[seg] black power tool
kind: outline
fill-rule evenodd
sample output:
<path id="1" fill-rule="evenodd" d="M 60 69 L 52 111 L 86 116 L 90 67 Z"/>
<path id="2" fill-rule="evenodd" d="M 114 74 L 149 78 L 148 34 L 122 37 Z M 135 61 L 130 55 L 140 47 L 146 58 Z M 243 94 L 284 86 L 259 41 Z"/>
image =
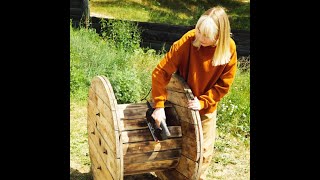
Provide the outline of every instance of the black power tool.
<path id="1" fill-rule="evenodd" d="M 147 124 L 154 140 L 154 141 L 158 142 L 162 140 L 168 139 L 171 135 L 170 131 L 169 131 L 165 120 L 161 121 L 160 128 L 157 126 L 155 121 L 153 117 L 151 116 L 154 110 L 149 102 L 150 101 L 147 101 L 148 109 L 146 113 Z"/>

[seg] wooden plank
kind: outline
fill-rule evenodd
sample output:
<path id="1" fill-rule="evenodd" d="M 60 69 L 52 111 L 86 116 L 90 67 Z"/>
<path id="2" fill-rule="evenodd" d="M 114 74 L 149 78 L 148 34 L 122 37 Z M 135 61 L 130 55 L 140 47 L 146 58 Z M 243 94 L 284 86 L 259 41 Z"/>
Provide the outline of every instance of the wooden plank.
<path id="1" fill-rule="evenodd" d="M 88 140 L 89 146 L 89 148 L 95 148 L 94 152 L 98 154 L 94 154 L 94 156 L 99 156 L 105 164 L 108 170 L 109 170 L 113 177 L 115 177 L 115 170 L 118 170 L 118 164 L 116 164 L 116 155 L 114 152 L 110 151 L 110 149 L 102 139 L 100 134 L 99 131 L 95 130 L 95 128 L 90 124 L 88 127 L 89 130 L 90 128 L 90 132 L 96 132 L 88 134 L 89 138 Z"/>
<path id="2" fill-rule="evenodd" d="M 157 151 L 162 151 L 166 150 L 177 149 L 182 147 L 182 138 L 180 137 L 181 138 L 176 138 L 168 139 L 161 141 L 158 143 L 152 140 L 153 141 L 137 142 L 131 143 L 127 143 L 122 145 L 123 151 L 123 155 L 130 154 L 141 153 Z"/>
<path id="3" fill-rule="evenodd" d="M 91 99 L 88 99 L 88 114 L 92 119 L 96 119 L 101 127 L 106 129 L 106 134 L 110 137 L 108 138 L 113 139 L 115 138 L 115 134 L 113 132 L 115 131 L 114 127 L 113 118 L 111 113 L 106 112 L 106 109 L 100 106 L 98 106 L 91 101 Z"/>
<path id="4" fill-rule="evenodd" d="M 190 86 L 186 86 L 185 81 L 181 76 L 177 76 L 176 74 L 173 74 L 167 86 L 166 87 L 167 90 L 178 92 L 185 93 L 185 90 L 183 89 L 188 89 L 189 87 Z"/>
<path id="5" fill-rule="evenodd" d="M 159 179 L 164 180 L 173 180 L 171 179 L 180 180 L 189 180 L 189 178 L 188 178 L 175 169 L 167 169 L 169 170 L 155 172 L 155 173 Z"/>
<path id="6" fill-rule="evenodd" d="M 120 131 L 127 131 L 140 129 L 144 129 L 148 128 L 146 121 L 146 120 L 144 117 L 143 119 L 139 119 L 125 120 L 121 120 L 120 123 L 120 127 L 118 127 L 122 130 Z"/>
<path id="7" fill-rule="evenodd" d="M 182 154 L 194 161 L 198 161 L 200 157 L 200 138 L 198 129 L 198 125 L 188 123 L 188 122 L 181 121 L 182 137 L 182 142 L 183 140 L 182 147 Z"/>
<path id="8" fill-rule="evenodd" d="M 149 129 L 150 128 L 145 128 L 147 129 L 141 129 L 130 131 L 125 131 L 121 132 L 121 135 L 123 143 L 133 142 L 146 141 L 152 141 L 153 139 L 153 138 Z M 182 136 L 181 131 L 181 127 L 179 126 L 169 126 L 168 128 L 171 134 L 170 138 L 180 137 Z"/>
<path id="9" fill-rule="evenodd" d="M 109 122 L 105 120 L 104 120 L 103 116 L 98 116 L 94 113 L 88 113 L 89 118 L 90 122 L 91 120 L 93 125 L 94 124 L 101 134 L 102 138 L 111 149 L 114 152 L 116 152 L 115 131 L 107 124 L 103 124 L 103 122 Z M 90 100 L 88 100 L 89 106 L 88 105 L 89 112 L 95 112 L 98 110 L 92 110 L 90 109 L 95 109 L 95 107 Z"/>
<path id="10" fill-rule="evenodd" d="M 99 98 L 106 104 L 109 106 L 109 109 L 114 110 L 116 110 L 116 107 L 117 105 L 115 96 L 114 96 L 112 88 L 108 86 L 111 86 L 109 82 L 101 76 L 95 76 L 91 81 L 91 87 Z"/>
<path id="11" fill-rule="evenodd" d="M 118 104 L 117 107 L 118 116 L 120 120 L 125 120 L 138 119 L 145 118 L 148 107 L 146 103 L 137 103 L 133 104 Z M 165 108 L 171 108 L 173 107 L 171 103 L 167 102 L 165 104 Z M 150 102 L 150 103 L 153 108 L 153 104 L 155 103 Z"/>
<path id="12" fill-rule="evenodd" d="M 110 140 L 105 139 L 107 143 L 111 144 L 115 144 L 116 149 L 115 150 L 117 159 L 121 157 L 121 143 L 118 141 L 121 141 L 119 137 L 120 135 L 118 131 L 119 129 L 119 121 L 118 114 L 116 111 L 117 102 L 111 85 L 108 79 L 104 76 L 97 76 L 92 79 L 90 88 L 91 87 L 94 92 L 96 97 L 99 97 L 97 98 L 93 98 L 96 100 L 96 104 L 95 104 L 100 113 L 99 116 L 100 121 L 97 122 L 100 122 L 97 127 L 103 135 L 104 136 L 108 134 L 108 132 L 111 132 L 111 134 L 115 134 L 115 138 L 110 137 Z"/>
<path id="13" fill-rule="evenodd" d="M 178 105 L 174 105 L 175 110 L 177 113 L 177 114 L 179 117 L 180 122 L 183 121 L 188 122 L 188 123 L 197 125 L 197 122 L 193 119 L 193 115 L 191 114 L 195 113 L 194 111 L 186 107 L 183 107 Z"/>
<path id="14" fill-rule="evenodd" d="M 109 106 L 103 102 L 100 98 L 98 98 L 97 103 L 97 107 L 102 116 L 100 116 L 101 118 L 110 123 L 108 123 L 112 129 L 118 131 L 119 129 L 117 119 L 117 114 L 116 110 L 113 110 L 109 109 Z M 106 124 L 106 122 L 103 122 L 103 124 Z"/>
<path id="15" fill-rule="evenodd" d="M 149 161 L 163 160 L 168 159 L 175 159 L 180 157 L 181 155 L 181 149 L 172 149 L 174 150 L 158 151 L 148 152 L 144 153 L 134 154 L 126 154 L 124 157 L 124 166 L 125 166 L 132 163 L 141 163 Z"/>
<path id="16" fill-rule="evenodd" d="M 121 152 L 122 146 L 122 141 L 120 137 L 119 126 L 120 116 L 119 118 L 117 111 L 116 113 L 117 101 L 114 94 L 113 89 L 109 80 L 104 76 L 98 76 L 101 80 L 101 81 L 104 85 L 108 97 L 111 109 L 112 117 L 113 117 L 112 119 L 114 123 L 115 134 L 116 138 L 115 137 L 116 149 L 116 154 L 117 158 L 120 158 L 121 165 L 123 161 L 122 158 L 122 150 Z"/>
<path id="17" fill-rule="evenodd" d="M 196 179 L 196 177 L 195 177 L 198 173 L 198 163 L 192 160 L 191 160 L 183 155 L 180 158 L 179 164 L 177 165 L 176 170 L 178 171 L 185 176 L 191 179 Z"/>
<path id="18" fill-rule="evenodd" d="M 130 120 L 131 119 L 138 119 L 145 118 L 147 109 L 149 109 L 145 106 L 146 107 L 127 108 L 127 107 L 123 105 L 117 106 L 118 115 L 120 120 L 126 119 Z"/>
<path id="19" fill-rule="evenodd" d="M 93 157 L 89 160 L 91 160 L 91 170 L 93 177 L 94 180 L 113 180 L 111 175 L 108 171 L 106 176 L 104 170 L 103 172 L 101 167 L 98 163 L 96 159 L 96 157 Z M 91 157 L 91 153 L 89 153 L 90 155 Z"/>
<path id="20" fill-rule="evenodd" d="M 119 141 L 119 124 L 118 126 L 119 121 L 118 119 L 116 110 L 112 110 L 108 109 L 105 103 L 99 98 L 98 99 L 97 103 L 97 108 L 98 108 L 101 114 L 99 117 L 99 120 L 100 124 L 98 124 L 98 127 L 103 133 L 108 134 L 108 132 L 112 135 L 110 140 L 112 144 L 115 144 L 116 150 L 115 148 L 116 152 L 117 158 L 120 158 L 121 156 L 120 148 L 118 147 L 122 144 Z"/>
<path id="21" fill-rule="evenodd" d="M 90 87 L 88 91 L 88 99 L 92 101 L 94 105 L 95 104 L 96 106 L 97 102 L 98 98 L 99 98 L 96 94 L 96 93 L 92 87 Z"/>
<path id="22" fill-rule="evenodd" d="M 128 164 L 125 166 L 124 167 L 124 175 L 135 174 L 136 174 L 138 170 L 140 174 L 141 171 L 148 171 L 150 172 L 162 170 L 170 168 L 174 168 L 178 164 L 179 158 L 174 159 L 166 160 L 152 161 L 140 163 L 134 163 Z"/>
<path id="23" fill-rule="evenodd" d="M 190 159 L 194 161 L 198 161 L 200 157 L 200 149 L 199 142 L 198 142 L 194 139 L 187 136 L 182 136 L 182 154 Z"/>
<path id="24" fill-rule="evenodd" d="M 89 95 L 88 100 L 92 100 L 92 104 L 91 105 L 98 109 L 94 111 L 97 111 L 94 113 L 98 114 L 98 112 L 100 117 L 102 115 L 108 121 L 102 123 L 108 126 L 108 127 L 112 127 L 114 130 L 118 130 L 119 129 L 116 118 L 118 117 L 117 114 L 116 110 L 112 110 L 110 107 L 110 104 L 106 104 L 105 101 L 100 98 L 101 96 L 100 94 L 100 96 L 95 92 L 93 88 L 89 88 Z M 108 125 L 106 124 L 107 122 L 108 124 Z M 107 96 L 106 94 L 105 96 Z"/>
<path id="25" fill-rule="evenodd" d="M 139 129 L 144 129 L 148 127 L 147 124 L 145 116 L 144 118 L 121 119 L 119 125 L 120 131 L 127 131 Z M 180 126 L 180 121 L 178 116 L 173 108 L 173 107 L 171 108 L 165 108 L 167 126 Z"/>
<path id="26" fill-rule="evenodd" d="M 136 108 L 148 108 L 146 101 L 145 103 L 137 103 L 123 104 L 119 104 L 117 105 L 117 109 L 124 109 L 129 108 L 127 109 Z M 164 104 L 165 107 L 174 107 L 171 105 L 173 104 L 167 101 Z M 153 107 L 154 102 L 153 104 L 153 102 L 149 102 L 152 107 Z"/>
<path id="27" fill-rule="evenodd" d="M 183 121 L 181 121 L 181 124 L 182 136 L 186 136 L 191 138 L 195 140 L 196 141 L 198 141 L 199 137 L 198 126 L 197 124 L 193 124 Z"/>
<path id="28" fill-rule="evenodd" d="M 173 91 L 169 89 L 167 90 L 168 94 L 168 99 L 172 104 L 177 105 L 188 108 L 188 98 L 187 100 L 186 96 L 184 92 L 179 92 Z"/>
<path id="29" fill-rule="evenodd" d="M 104 180 L 104 179 L 108 180 L 112 180 L 114 179 L 111 174 L 107 167 L 99 155 L 95 146 L 90 146 L 89 144 L 89 153 L 91 161 L 91 164 L 94 176 L 94 177 L 98 178 L 95 180 Z"/>

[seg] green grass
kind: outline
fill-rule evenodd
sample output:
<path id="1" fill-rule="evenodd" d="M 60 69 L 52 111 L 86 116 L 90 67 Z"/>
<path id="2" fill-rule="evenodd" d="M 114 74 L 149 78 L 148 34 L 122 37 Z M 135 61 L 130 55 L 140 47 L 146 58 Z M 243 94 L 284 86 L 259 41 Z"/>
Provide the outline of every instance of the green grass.
<path id="1" fill-rule="evenodd" d="M 134 21 L 164 23 L 178 25 L 195 25 L 198 19 L 203 12 L 211 7 L 218 5 L 225 7 L 230 18 L 231 29 L 250 30 L 250 1 L 238 0 L 204 0 L 200 1 L 194 0 L 161 0 L 163 1 L 155 0 L 129 0 L 125 1 L 121 0 L 91 0 L 89 4 L 91 14 L 92 13 L 96 13 L 118 19 L 122 19 Z"/>

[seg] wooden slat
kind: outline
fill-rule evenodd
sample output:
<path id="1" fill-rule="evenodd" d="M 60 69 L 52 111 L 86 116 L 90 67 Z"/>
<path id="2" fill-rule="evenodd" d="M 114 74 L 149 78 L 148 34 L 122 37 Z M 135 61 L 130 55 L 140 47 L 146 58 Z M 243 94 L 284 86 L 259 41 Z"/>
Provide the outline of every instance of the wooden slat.
<path id="1" fill-rule="evenodd" d="M 180 121 L 183 121 L 188 122 L 188 123 L 197 125 L 197 122 L 192 118 L 195 116 L 191 115 L 196 112 L 191 112 L 194 110 L 188 109 L 190 108 L 180 106 L 178 105 L 174 105 L 174 107 L 179 117 Z"/>
<path id="2" fill-rule="evenodd" d="M 194 139 L 187 136 L 182 136 L 182 142 L 183 140 L 182 147 L 182 154 L 194 161 L 198 161 L 200 157 L 200 149 L 199 142 L 198 142 Z"/>
<path id="3" fill-rule="evenodd" d="M 141 163 L 132 163 L 125 166 L 124 167 L 124 175 L 135 174 L 138 172 L 141 173 L 139 172 L 147 170 L 150 172 L 162 170 L 176 167 L 177 164 L 179 160 L 178 158 L 174 159 L 166 160 L 153 161 Z"/>
<path id="4" fill-rule="evenodd" d="M 120 120 L 126 119 L 130 120 L 131 119 L 138 119 L 145 118 L 147 109 L 149 108 L 145 107 L 140 107 L 132 108 L 128 108 L 125 106 L 119 105 L 117 106 L 118 116 Z"/>
<path id="5" fill-rule="evenodd" d="M 89 95 L 88 100 L 92 101 L 93 104 L 91 105 L 94 106 L 96 109 L 96 114 L 98 113 L 104 117 L 107 121 L 105 122 L 101 122 L 106 125 L 107 122 L 109 127 L 115 130 L 118 130 L 117 119 L 116 121 L 117 115 L 117 113 L 115 109 L 113 111 L 110 107 L 112 106 L 108 103 L 110 102 L 106 102 L 102 99 L 99 97 L 103 97 L 108 96 L 107 94 L 103 95 L 99 95 L 95 92 L 93 87 L 89 88 Z"/>
<path id="6" fill-rule="evenodd" d="M 149 129 L 150 128 L 145 128 L 147 129 L 142 129 L 130 131 L 125 131 L 121 132 L 122 142 L 125 143 L 131 142 L 148 141 L 152 141 L 153 139 L 153 138 Z M 169 126 L 168 128 L 171 134 L 170 138 L 180 137 L 182 136 L 181 131 L 181 127 L 179 126 Z"/>
<path id="7" fill-rule="evenodd" d="M 115 144 L 116 149 L 116 154 L 117 158 L 121 158 L 123 153 L 119 150 L 123 149 L 120 147 L 122 143 L 120 143 L 121 139 L 119 137 L 119 119 L 118 114 L 116 111 L 117 102 L 111 85 L 108 79 L 104 76 L 97 76 L 92 79 L 90 89 L 91 87 L 97 98 L 92 98 L 97 101 L 96 102 L 95 106 L 99 109 L 101 121 L 101 126 L 103 126 L 99 129 L 103 134 L 104 130 L 106 135 L 108 133 L 107 132 L 111 130 L 114 134 L 115 134 L 115 138 L 110 138 L 110 142 Z M 111 129 L 109 129 L 110 127 L 105 123 L 110 122 L 109 124 L 114 124 Z M 116 131 L 112 131 L 112 128 L 114 129 Z M 93 95 L 89 96 L 89 98 Z M 105 119 L 103 119 L 104 116 Z M 103 136 L 105 136 L 104 133 Z M 90 90 L 89 93 L 90 95 Z"/>
<path id="8" fill-rule="evenodd" d="M 132 130 L 143 129 L 148 128 L 147 123 L 147 119 L 144 117 L 145 118 L 127 119 L 121 119 L 119 125 L 120 131 L 128 131 Z M 165 108 L 166 116 L 166 122 L 168 127 L 171 126 L 180 126 L 180 121 L 178 118 L 177 114 L 173 114 L 173 112 L 175 113 L 174 109 L 172 108 Z"/>
<path id="9" fill-rule="evenodd" d="M 183 121 L 181 121 L 181 124 L 182 136 L 186 136 L 192 138 L 196 141 L 200 140 L 199 139 L 199 135 L 198 126 L 197 124 L 193 124 Z"/>
<path id="10" fill-rule="evenodd" d="M 178 180 L 189 180 L 189 178 L 188 178 L 175 169 L 167 169 L 169 170 L 155 172 L 156 176 L 162 180 L 173 180 L 171 179 Z"/>
<path id="11" fill-rule="evenodd" d="M 174 149 L 176 150 L 158 151 L 148 152 L 144 153 L 134 154 L 128 154 L 124 156 L 124 166 L 125 166 L 132 163 L 141 163 L 149 161 L 153 161 L 169 159 L 175 159 L 180 157 L 181 155 L 181 149 Z"/>
<path id="12" fill-rule="evenodd" d="M 138 119 L 145 118 L 146 112 L 148 108 L 148 107 L 146 103 L 136 103 L 132 104 L 118 104 L 117 107 L 118 116 L 120 120 L 125 120 Z M 167 102 L 165 104 L 165 108 L 171 108 L 173 107 L 171 103 Z M 153 107 L 154 102 L 150 102 L 151 107 Z"/>
<path id="13" fill-rule="evenodd" d="M 179 164 L 177 165 L 176 170 L 178 171 L 185 176 L 191 179 L 196 179 L 197 173 L 195 172 L 198 172 L 198 163 L 192 160 L 191 160 L 183 155 L 180 158 Z"/>
<path id="14" fill-rule="evenodd" d="M 89 153 L 91 160 L 91 164 L 94 176 L 99 179 L 94 179 L 97 180 L 104 180 L 104 179 L 108 180 L 112 180 L 114 179 L 111 174 L 107 167 L 99 155 L 95 146 L 89 145 Z"/>
<path id="15" fill-rule="evenodd" d="M 168 90 L 178 92 L 184 93 L 185 92 L 184 89 L 190 88 L 184 84 L 185 83 L 185 80 L 182 77 L 175 74 L 173 74 L 172 77 L 169 82 L 166 88 Z M 183 82 L 184 82 L 183 84 L 182 82 Z"/>
<path id="16" fill-rule="evenodd" d="M 180 105 L 178 106 L 186 107 L 187 109 L 188 105 L 188 101 L 184 92 L 178 92 L 170 90 L 167 90 L 168 94 L 168 101 L 169 99 L 171 103 L 175 105 Z"/>
<path id="17" fill-rule="evenodd" d="M 144 129 L 148 127 L 146 121 L 146 120 L 144 117 L 143 119 L 139 119 L 125 120 L 121 120 L 120 123 L 120 127 L 119 127 L 121 130 L 122 131 L 135 130 L 140 129 Z"/>
<path id="18" fill-rule="evenodd" d="M 161 151 L 173 149 L 177 149 L 182 147 L 182 138 L 180 137 L 181 138 L 176 138 L 168 139 L 161 141 L 158 143 L 152 140 L 152 141 L 139 142 L 123 144 L 122 146 L 123 148 L 123 155 L 130 154 L 141 153 L 157 151 Z"/>
<path id="19" fill-rule="evenodd" d="M 120 164 L 117 164 L 115 152 L 110 151 L 110 149 L 102 139 L 100 132 L 91 124 L 89 124 L 88 127 L 90 134 L 88 134 L 89 138 L 88 141 L 90 149 L 91 148 L 95 148 L 94 152 L 98 154 L 94 154 L 94 156 L 99 156 L 105 164 L 107 168 L 110 172 L 113 177 L 116 177 L 116 174 L 114 173 L 118 172 L 118 171 Z M 93 132 L 95 133 L 90 133 Z"/>
<path id="20" fill-rule="evenodd" d="M 91 87 L 100 99 L 102 99 L 102 101 L 108 105 L 112 105 L 108 108 L 112 110 L 116 110 L 116 108 L 115 108 L 117 105 L 116 100 L 114 96 L 112 88 L 110 89 L 109 85 L 112 86 L 101 76 L 97 76 L 93 78 L 91 82 Z M 112 89 L 112 94 L 111 92 Z"/>
<path id="21" fill-rule="evenodd" d="M 124 109 L 129 108 L 127 109 L 136 108 L 148 108 L 146 101 L 145 103 L 137 103 L 123 104 L 119 104 L 117 105 L 117 109 Z M 165 107 L 174 107 L 171 105 L 173 104 L 167 101 L 164 104 Z M 154 102 L 153 104 L 153 102 L 149 102 L 152 107 L 153 107 Z"/>
<path id="22" fill-rule="evenodd" d="M 115 134 L 115 132 L 111 127 L 107 125 L 102 123 L 102 122 L 106 122 L 108 121 L 104 120 L 103 116 L 100 115 L 100 117 L 95 114 L 97 113 L 93 113 L 91 112 L 96 112 L 95 110 L 91 110 L 91 109 L 95 109 L 95 107 L 91 101 L 89 100 L 88 99 L 89 107 L 88 105 L 89 112 L 88 110 L 89 122 L 90 120 L 92 124 L 94 124 L 101 134 L 103 139 L 111 150 L 112 151 L 116 153 L 117 149 L 116 151 Z"/>

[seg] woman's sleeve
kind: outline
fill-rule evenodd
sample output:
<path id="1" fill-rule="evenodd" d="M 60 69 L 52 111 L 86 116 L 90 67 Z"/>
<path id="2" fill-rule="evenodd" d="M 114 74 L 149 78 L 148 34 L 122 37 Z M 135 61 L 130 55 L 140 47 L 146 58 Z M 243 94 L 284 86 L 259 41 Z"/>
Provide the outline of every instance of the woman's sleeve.
<path id="1" fill-rule="evenodd" d="M 167 99 L 167 95 L 166 86 L 169 82 L 173 73 L 177 70 L 180 63 L 188 58 L 190 42 L 189 38 L 185 35 L 182 38 L 175 42 L 173 44 L 170 49 L 152 72 L 152 96 L 154 103 L 154 108 L 157 108 L 164 107 L 164 103 Z"/>
<path id="2" fill-rule="evenodd" d="M 198 98 L 200 103 L 201 109 L 205 109 L 216 104 L 216 102 L 220 101 L 222 97 L 224 97 L 228 92 L 234 80 L 236 72 L 237 66 L 237 54 L 234 42 L 233 41 L 233 46 L 231 49 L 231 58 L 229 62 L 225 67 L 220 77 L 215 85 L 209 90 L 204 94 L 199 96 Z"/>

